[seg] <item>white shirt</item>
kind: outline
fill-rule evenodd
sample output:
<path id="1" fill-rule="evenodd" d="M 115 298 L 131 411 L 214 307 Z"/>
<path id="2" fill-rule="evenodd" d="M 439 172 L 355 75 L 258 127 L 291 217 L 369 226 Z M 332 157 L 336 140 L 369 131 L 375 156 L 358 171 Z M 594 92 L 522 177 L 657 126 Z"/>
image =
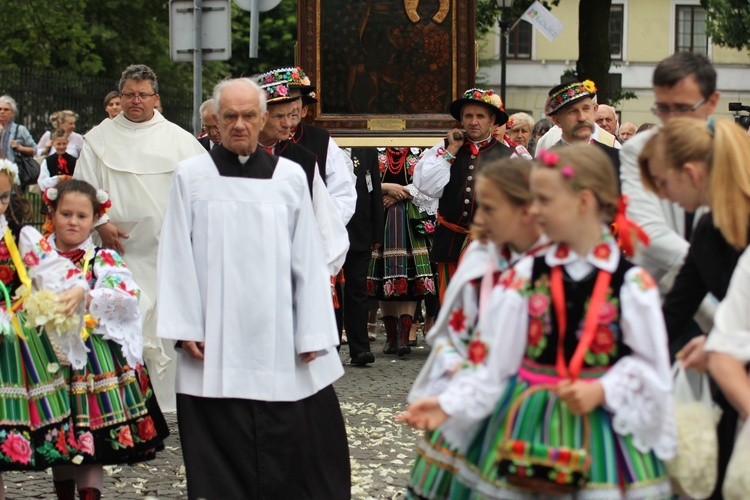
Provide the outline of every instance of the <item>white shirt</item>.
<path id="1" fill-rule="evenodd" d="M 83 147 L 84 143 L 84 139 L 82 135 L 75 132 L 71 132 L 68 137 L 68 145 L 66 152 L 72 156 L 78 158 Z M 51 140 L 51 132 L 47 130 L 37 143 L 36 155 L 39 156 L 46 156 L 57 153 L 54 146 L 50 145 L 49 150 L 45 155 L 46 142 Z"/>
<path id="2" fill-rule="evenodd" d="M 303 169 L 286 159 L 280 158 L 271 179 L 222 177 L 208 154 L 181 162 L 175 173 L 162 233 L 158 270 L 159 296 L 158 335 L 165 339 L 205 342 L 205 361 L 194 360 L 183 352 L 178 352 L 177 392 L 200 397 L 235 398 L 269 401 L 296 401 L 314 394 L 340 377 L 344 373 L 336 348 L 338 339 L 330 289 L 330 280 L 312 208 L 307 181 Z M 309 363 L 300 362 L 299 354 L 317 351 L 318 358 Z"/>
<path id="3" fill-rule="evenodd" d="M 353 173 L 353 164 L 350 157 L 342 149 L 338 147 L 332 137 L 329 137 L 326 161 L 326 187 L 341 217 L 344 227 L 349 221 L 355 212 L 357 195 L 355 182 L 356 178 Z"/>
<path id="4" fill-rule="evenodd" d="M 750 309 L 748 305 L 750 301 L 750 253 L 747 249 L 740 258 L 734 271 L 726 297 L 719 305 L 716 313 L 714 327 L 707 339 L 704 350 L 719 352 L 731 355 L 743 364 L 750 364 Z"/>

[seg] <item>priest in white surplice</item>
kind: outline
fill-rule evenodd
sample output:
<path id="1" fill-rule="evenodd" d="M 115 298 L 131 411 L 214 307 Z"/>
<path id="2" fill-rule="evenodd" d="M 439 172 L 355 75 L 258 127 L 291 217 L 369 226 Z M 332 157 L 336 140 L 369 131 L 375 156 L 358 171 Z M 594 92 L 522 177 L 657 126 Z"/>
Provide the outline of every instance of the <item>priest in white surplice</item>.
<path id="1" fill-rule="evenodd" d="M 177 342 L 177 401 L 180 434 L 186 468 L 189 498 L 348 498 L 350 494 L 350 469 L 344 422 L 332 383 L 344 373 L 336 349 L 338 340 L 329 285 L 329 276 L 304 170 L 297 163 L 271 155 L 257 145 L 258 135 L 267 117 L 265 95 L 251 79 L 222 81 L 213 91 L 222 142 L 207 154 L 181 162 L 175 171 L 159 251 L 158 280 L 158 335 Z"/>
<path id="2" fill-rule="evenodd" d="M 123 112 L 111 120 L 107 118 L 86 134 L 83 150 L 77 163 L 74 178 L 85 180 L 97 188 L 108 191 L 113 204 L 108 214 L 101 218 L 97 229 L 103 246 L 117 250 L 122 256 L 142 290 L 140 304 L 143 317 L 144 355 L 159 404 L 163 411 L 175 411 L 173 347 L 164 344 L 156 337 L 156 264 L 160 233 L 173 171 L 179 161 L 205 152 L 199 142 L 188 132 L 166 120 L 154 107 L 158 98 L 158 85 L 155 73 L 146 65 L 131 65 L 123 72 L 119 85 Z"/>

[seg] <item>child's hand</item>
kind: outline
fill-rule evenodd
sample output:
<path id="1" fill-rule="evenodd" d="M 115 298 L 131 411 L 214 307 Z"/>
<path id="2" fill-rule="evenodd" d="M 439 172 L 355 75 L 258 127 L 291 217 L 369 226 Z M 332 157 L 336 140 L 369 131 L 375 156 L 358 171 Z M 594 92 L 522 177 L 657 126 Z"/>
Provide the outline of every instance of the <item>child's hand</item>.
<path id="1" fill-rule="evenodd" d="M 78 307 L 87 295 L 87 292 L 81 287 L 75 286 L 59 294 L 57 299 L 60 311 L 66 316 L 72 316 L 76 311 Z"/>
<path id="2" fill-rule="evenodd" d="M 594 410 L 597 406 L 602 405 L 605 401 L 603 387 L 600 382 L 585 382 L 580 380 L 573 382 L 569 380 L 564 380 L 557 385 L 556 390 L 558 396 L 568 407 L 573 414 L 578 415 L 582 415 L 587 414 Z"/>
<path id="3" fill-rule="evenodd" d="M 684 370 L 692 369 L 702 374 L 706 373 L 708 364 L 708 354 L 705 350 L 704 346 L 707 337 L 703 335 L 693 338 L 693 339 L 675 355 L 676 359 L 681 360 Z"/>
<path id="4" fill-rule="evenodd" d="M 395 419 L 418 429 L 429 430 L 434 430 L 449 418 L 449 415 L 442 410 L 437 397 L 429 397 L 420 399 L 409 405 L 406 412 L 396 415 Z"/>

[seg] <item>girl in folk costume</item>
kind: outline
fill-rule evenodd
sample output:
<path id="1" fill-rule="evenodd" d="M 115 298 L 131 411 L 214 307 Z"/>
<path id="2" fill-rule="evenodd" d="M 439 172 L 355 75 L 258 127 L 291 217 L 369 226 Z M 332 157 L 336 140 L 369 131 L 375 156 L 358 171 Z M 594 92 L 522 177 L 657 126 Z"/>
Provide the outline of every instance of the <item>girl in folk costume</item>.
<path id="1" fill-rule="evenodd" d="M 87 300 L 88 312 L 82 333 L 88 353 L 85 365 L 72 370 L 69 376 L 71 407 L 76 441 L 80 448 L 71 465 L 52 468 L 58 499 L 74 499 L 76 484 L 81 499 L 100 499 L 103 482 L 102 464 L 131 463 L 152 458 L 156 450 L 162 448 L 168 429 L 151 389 L 149 378 L 142 361 L 141 313 L 138 304 L 140 291 L 121 258 L 114 250 L 97 248 L 91 240 L 90 232 L 96 221 L 111 205 L 107 193 L 79 180 L 66 180 L 44 191 L 45 202 L 49 205 L 57 232 L 49 237 L 50 244 L 83 272 L 90 289 Z"/>
<path id="2" fill-rule="evenodd" d="M 28 226 L 21 226 L 20 221 L 28 215 L 28 207 L 23 199 L 14 195 L 18 179 L 18 166 L 6 160 L 0 160 L 0 229 L 4 235 L 0 243 L 0 289 L 2 293 L 0 317 L 0 420 L 0 470 L 41 470 L 54 465 L 68 463 L 78 447 L 70 422 L 70 407 L 60 363 L 67 361 L 79 365 L 85 361 L 85 348 L 80 339 L 80 318 L 74 313 L 83 303 L 86 287 L 79 271 L 54 251 L 38 231 Z M 40 312 L 50 319 L 47 331 L 35 328 Z M 43 297 L 55 302 L 43 304 L 46 310 L 40 311 Z M 0 498 L 4 498 L 4 487 L 0 477 Z"/>
<path id="3" fill-rule="evenodd" d="M 40 172 L 37 183 L 42 191 L 57 184 L 60 181 L 71 178 L 74 172 L 77 158 L 71 155 L 66 151 L 68 144 L 68 133 L 62 129 L 55 129 L 51 135 L 51 142 L 56 152 L 46 157 L 42 163 L 40 168 Z M 42 228 L 43 235 L 47 237 L 54 232 L 54 225 L 48 211 L 48 209 L 45 204 L 40 211 L 45 217 L 45 222 Z"/>
<path id="4" fill-rule="evenodd" d="M 431 235 L 434 231 L 434 217 L 437 201 L 419 193 L 412 183 L 413 170 L 419 159 L 420 151 L 416 148 L 388 148 L 378 151 L 384 202 L 386 213 L 384 243 L 382 247 L 374 251 L 368 274 L 367 286 L 370 296 L 379 300 L 387 337 L 383 352 L 387 354 L 397 353 L 400 358 L 411 352 L 408 339 L 418 298 L 436 296 L 435 277 L 428 255 L 431 242 Z"/>
<path id="5" fill-rule="evenodd" d="M 636 237 L 647 243 L 647 236 L 625 217 L 625 200 L 618 200 L 617 180 L 605 154 L 585 143 L 540 153 L 529 180 L 534 197 L 532 212 L 554 243 L 544 256 L 522 259 L 503 279 L 503 294 L 493 294 L 477 330 L 498 340 L 490 351 L 488 377 L 481 386 L 473 385 L 463 402 L 476 416 L 491 415 L 481 425 L 458 469 L 451 492 L 452 498 L 527 498 L 535 494 L 604 499 L 641 498 L 669 498 L 671 491 L 663 462 L 674 455 L 676 441 L 672 410 L 671 377 L 666 335 L 656 284 L 644 269 L 632 265 L 622 256 L 633 252 Z M 615 219 L 622 250 L 610 234 L 609 224 Z M 491 333 L 502 328 L 501 336 Z"/>
<path id="6" fill-rule="evenodd" d="M 478 418 L 474 415 L 473 408 L 463 403 L 475 396 L 465 391 L 485 392 L 484 385 L 488 378 L 487 356 L 496 340 L 478 331 L 476 324 L 491 294 L 502 289 L 503 285 L 494 286 L 504 272 L 514 265 L 525 255 L 543 254 L 550 245 L 530 212 L 532 198 L 529 186 L 530 162 L 519 159 L 504 159 L 487 164 L 480 169 L 477 181 L 477 210 L 474 217 L 475 240 L 470 244 L 446 292 L 442 312 L 428 337 L 433 349 L 409 396 L 411 403 L 406 413 L 398 417 L 411 425 L 427 431 L 419 443 L 418 454 L 413 465 L 408 495 L 418 498 L 448 498 L 455 468 L 483 415 Z M 503 332 L 501 327 L 494 332 Z"/>

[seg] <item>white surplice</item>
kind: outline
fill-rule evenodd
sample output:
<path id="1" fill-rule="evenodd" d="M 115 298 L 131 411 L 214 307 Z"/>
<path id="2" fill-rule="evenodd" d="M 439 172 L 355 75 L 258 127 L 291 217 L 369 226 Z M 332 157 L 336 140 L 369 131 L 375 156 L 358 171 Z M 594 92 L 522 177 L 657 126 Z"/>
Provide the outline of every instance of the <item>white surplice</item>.
<path id="1" fill-rule="evenodd" d="M 174 355 L 173 346 L 164 344 L 156 337 L 156 267 L 159 238 L 173 172 L 178 162 L 195 155 L 206 154 L 205 150 L 191 134 L 166 119 L 156 110 L 152 119 L 142 123 L 131 122 L 123 113 L 111 120 L 105 119 L 88 133 L 73 178 L 85 180 L 95 187 L 108 190 L 113 205 L 107 215 L 110 221 L 130 236 L 121 240 L 125 250 L 123 259 L 141 288 L 140 306 L 143 316 L 143 356 L 150 371 L 157 398 L 163 411 L 174 411 L 176 407 L 174 387 L 174 365 L 169 364 Z"/>
<path id="2" fill-rule="evenodd" d="M 177 393 L 200 397 L 235 398 L 269 401 L 296 401 L 312 395 L 329 385 L 344 373 L 335 348 L 338 341 L 330 291 L 330 281 L 304 172 L 293 162 L 280 157 L 271 179 L 221 177 L 211 158 L 206 155 L 181 162 L 175 172 L 159 252 L 158 335 L 165 339 L 205 342 L 205 360 L 194 360 L 180 350 L 178 354 Z M 306 352 L 317 352 L 318 358 L 309 363 L 300 362 L 299 355 Z"/>

